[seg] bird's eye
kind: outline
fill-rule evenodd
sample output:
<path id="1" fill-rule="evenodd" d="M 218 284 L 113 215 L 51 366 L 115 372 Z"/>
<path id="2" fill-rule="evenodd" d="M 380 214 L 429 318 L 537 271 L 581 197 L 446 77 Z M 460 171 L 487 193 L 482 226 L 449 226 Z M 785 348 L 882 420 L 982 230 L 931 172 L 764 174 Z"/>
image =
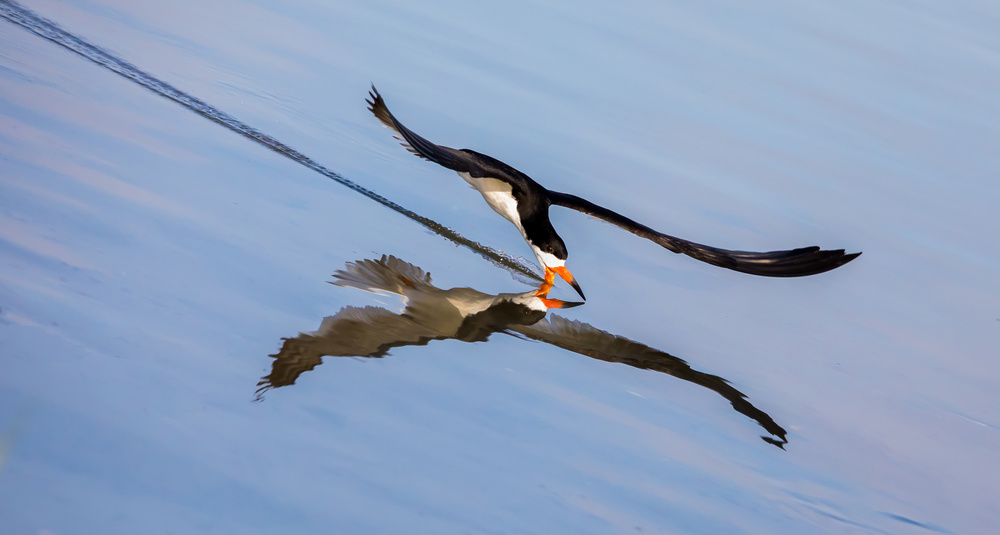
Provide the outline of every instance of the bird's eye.
<path id="1" fill-rule="evenodd" d="M 552 254 L 554 249 L 553 248 L 551 245 L 546 245 L 545 250 L 546 253 Z"/>

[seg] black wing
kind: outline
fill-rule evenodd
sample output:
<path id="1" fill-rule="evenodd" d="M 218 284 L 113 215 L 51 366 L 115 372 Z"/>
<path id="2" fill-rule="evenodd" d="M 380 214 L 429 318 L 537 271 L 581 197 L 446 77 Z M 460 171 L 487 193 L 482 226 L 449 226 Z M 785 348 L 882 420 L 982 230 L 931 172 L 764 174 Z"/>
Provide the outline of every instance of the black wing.
<path id="1" fill-rule="evenodd" d="M 661 233 L 610 210 L 573 195 L 549 191 L 551 204 L 570 208 L 604 220 L 642 237 L 649 239 L 673 252 L 687 255 L 698 260 L 714 265 L 749 274 L 774 277 L 791 277 L 806 276 L 826 272 L 848 263 L 862 253 L 845 254 L 844 250 L 821 250 L 817 246 L 805 247 L 791 250 L 764 252 L 734 251 L 703 245 Z"/>
<path id="2" fill-rule="evenodd" d="M 409 151 L 418 156 L 458 172 L 466 172 L 470 170 L 470 157 L 461 151 L 448 147 L 437 145 L 414 133 L 399 122 L 391 113 L 373 84 L 369 95 L 372 100 L 365 100 L 369 105 L 369 109 L 383 124 L 396 132 L 403 146 Z"/>

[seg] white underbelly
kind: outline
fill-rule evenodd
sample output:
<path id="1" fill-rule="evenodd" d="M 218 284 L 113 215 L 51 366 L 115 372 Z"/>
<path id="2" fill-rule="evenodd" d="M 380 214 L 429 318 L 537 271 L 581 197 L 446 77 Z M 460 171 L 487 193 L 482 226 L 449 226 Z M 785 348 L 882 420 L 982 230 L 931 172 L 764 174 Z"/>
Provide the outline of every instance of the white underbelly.
<path id="1" fill-rule="evenodd" d="M 458 172 L 460 176 L 474 188 L 480 192 L 487 203 L 492 209 L 516 226 L 523 237 L 524 231 L 520 223 L 516 202 L 512 194 L 512 186 L 500 180 L 492 178 L 474 178 L 466 172 Z"/>

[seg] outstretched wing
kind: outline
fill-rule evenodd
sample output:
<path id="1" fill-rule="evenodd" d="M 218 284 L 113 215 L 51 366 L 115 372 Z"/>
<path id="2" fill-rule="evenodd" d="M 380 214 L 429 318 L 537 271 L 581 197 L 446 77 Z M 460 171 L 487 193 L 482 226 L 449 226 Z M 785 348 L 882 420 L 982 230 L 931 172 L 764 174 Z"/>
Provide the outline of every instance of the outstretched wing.
<path id="1" fill-rule="evenodd" d="M 425 291 L 429 288 L 433 288 L 430 275 L 418 267 L 391 255 L 382 255 L 380 260 L 365 259 L 347 263 L 344 269 L 333 273 L 336 280 L 329 283 L 341 287 L 350 287 L 374 293 L 383 293 L 404 295 L 406 287 L 414 288 Z"/>
<path id="2" fill-rule="evenodd" d="M 382 308 L 370 307 L 345 307 L 333 316 L 325 317 L 318 331 L 310 333 L 302 333 L 295 337 L 285 339 L 279 352 L 270 356 L 275 359 L 272 364 L 271 373 L 260 380 L 257 385 L 256 399 L 261 401 L 265 392 L 271 389 L 294 384 L 300 375 L 322 364 L 324 356 L 341 357 L 362 357 L 377 358 L 385 356 L 391 348 L 412 345 L 426 345 L 429 341 L 441 338 L 435 330 L 414 321 L 406 315 L 397 314 Z"/>
<path id="3" fill-rule="evenodd" d="M 512 325 L 509 329 L 526 337 L 540 341 L 599 360 L 625 364 L 636 368 L 664 373 L 706 388 L 715 392 L 730 402 L 736 411 L 753 419 L 773 437 L 760 437 L 770 443 L 782 448 L 787 441 L 786 431 L 767 414 L 756 407 L 743 394 L 723 378 L 692 369 L 687 362 L 670 354 L 620 336 L 615 335 L 579 321 L 569 320 L 551 314 L 548 318 L 531 325 Z"/>
<path id="4" fill-rule="evenodd" d="M 573 195 L 549 191 L 551 204 L 570 208 L 601 219 L 655 242 L 673 252 L 687 255 L 698 260 L 721 267 L 749 274 L 774 277 L 793 277 L 806 276 L 825 272 L 846 264 L 862 253 L 846 254 L 844 250 L 822 250 L 817 246 L 806 247 L 790 250 L 763 252 L 734 251 L 703 245 L 661 233 L 610 210 Z"/>
<path id="5" fill-rule="evenodd" d="M 400 140 L 406 149 L 417 156 L 433 162 L 458 172 L 469 172 L 470 157 L 461 151 L 448 147 L 437 145 L 411 131 L 399 122 L 391 113 L 373 84 L 370 93 L 370 100 L 365 100 L 369 105 L 369 110 L 386 126 L 392 129 L 398 134 L 396 138 Z"/>

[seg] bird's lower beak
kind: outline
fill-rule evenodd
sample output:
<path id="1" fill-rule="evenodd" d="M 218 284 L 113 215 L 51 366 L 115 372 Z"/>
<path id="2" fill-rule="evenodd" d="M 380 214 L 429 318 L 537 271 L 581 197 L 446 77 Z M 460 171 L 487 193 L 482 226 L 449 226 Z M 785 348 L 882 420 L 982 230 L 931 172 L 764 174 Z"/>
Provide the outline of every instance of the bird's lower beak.
<path id="1" fill-rule="evenodd" d="M 573 287 L 581 297 L 582 299 L 587 300 L 579 285 L 575 280 L 574 276 L 563 266 L 552 268 L 546 267 L 546 281 L 551 282 L 552 277 L 551 273 L 553 272 L 557 274 Z"/>
<path id="2" fill-rule="evenodd" d="M 557 299 L 549 299 L 544 297 L 540 298 L 545 307 L 552 310 L 554 308 L 559 309 L 571 308 L 585 304 L 582 302 L 569 302 Z"/>

